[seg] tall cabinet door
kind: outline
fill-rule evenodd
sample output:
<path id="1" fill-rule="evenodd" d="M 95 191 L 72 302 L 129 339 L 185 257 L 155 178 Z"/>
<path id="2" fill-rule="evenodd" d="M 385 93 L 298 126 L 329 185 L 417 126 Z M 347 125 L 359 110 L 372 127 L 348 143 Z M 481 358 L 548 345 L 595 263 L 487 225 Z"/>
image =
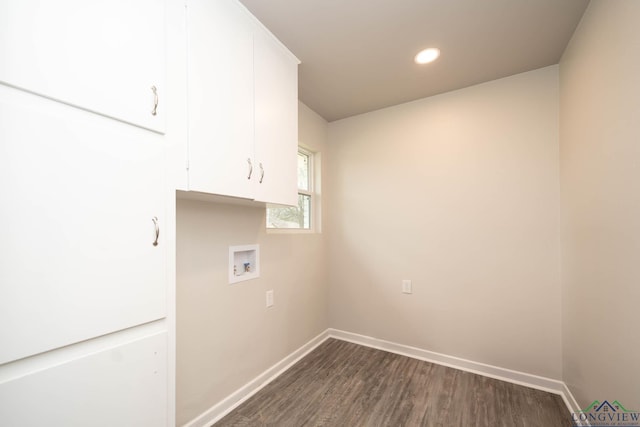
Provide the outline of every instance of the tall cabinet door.
<path id="1" fill-rule="evenodd" d="M 115 426 L 120 427 L 159 427 L 173 425 L 173 419 L 170 423 L 165 409 L 168 403 L 166 390 L 167 374 L 167 334 L 161 332 L 129 341 L 122 345 L 78 355 L 68 360 L 58 361 L 46 369 L 38 369 L 25 375 L 19 375 L 4 383 L 0 373 L 0 424 L 9 427 L 39 427 L 43 425 L 55 427 Z"/>
<path id="2" fill-rule="evenodd" d="M 166 290 L 162 228 L 165 217 L 163 197 L 164 151 L 162 135 L 9 87 L 0 84 L 0 343 L 0 364 L 161 318 L 166 316 Z"/>
<path id="3" fill-rule="evenodd" d="M 255 200 L 287 205 L 297 205 L 297 120 L 298 101 L 297 96 L 297 60 L 269 34 L 257 27 L 254 41 L 255 97 L 255 138 L 256 160 L 258 164 L 258 174 L 256 177 Z"/>
<path id="4" fill-rule="evenodd" d="M 246 14 L 234 0 L 189 0 L 187 4 L 188 26 L 188 41 L 189 169 L 189 190 L 215 194 L 252 198 L 253 194 L 251 178 L 257 169 L 253 155 L 253 39 L 251 23 Z"/>
<path id="5" fill-rule="evenodd" d="M 160 132 L 164 131 L 165 57 L 164 47 L 165 27 L 165 0 L 116 0 L 102 1 L 68 0 L 45 1 L 39 0 L 1 0 L 0 5 L 0 82 L 127 122 Z"/>

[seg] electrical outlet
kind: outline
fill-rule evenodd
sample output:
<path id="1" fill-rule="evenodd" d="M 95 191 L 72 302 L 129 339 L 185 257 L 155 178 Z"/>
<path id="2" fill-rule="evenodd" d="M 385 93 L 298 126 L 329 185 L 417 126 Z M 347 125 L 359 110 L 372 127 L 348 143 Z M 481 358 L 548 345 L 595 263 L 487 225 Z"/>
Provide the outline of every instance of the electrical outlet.
<path id="1" fill-rule="evenodd" d="M 411 280 L 404 279 L 406 280 L 402 280 L 402 292 L 406 294 L 411 294 L 412 292 L 412 284 Z"/>
<path id="2" fill-rule="evenodd" d="M 266 293 L 266 307 L 268 308 L 273 306 L 274 304 L 274 291 L 272 290 L 268 290 Z"/>

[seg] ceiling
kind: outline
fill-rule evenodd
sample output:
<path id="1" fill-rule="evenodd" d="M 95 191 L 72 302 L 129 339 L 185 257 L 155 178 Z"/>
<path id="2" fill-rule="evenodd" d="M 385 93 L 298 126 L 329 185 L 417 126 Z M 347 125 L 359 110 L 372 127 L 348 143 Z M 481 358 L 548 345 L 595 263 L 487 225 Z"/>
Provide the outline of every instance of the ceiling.
<path id="1" fill-rule="evenodd" d="M 567 44 L 588 4 L 588 0 L 239 0 L 301 60 L 299 71 L 299 99 L 327 120 L 331 121 L 558 63 Z M 417 65 L 412 61 L 416 53 L 427 46 L 441 49 L 441 57 L 431 64 Z"/>

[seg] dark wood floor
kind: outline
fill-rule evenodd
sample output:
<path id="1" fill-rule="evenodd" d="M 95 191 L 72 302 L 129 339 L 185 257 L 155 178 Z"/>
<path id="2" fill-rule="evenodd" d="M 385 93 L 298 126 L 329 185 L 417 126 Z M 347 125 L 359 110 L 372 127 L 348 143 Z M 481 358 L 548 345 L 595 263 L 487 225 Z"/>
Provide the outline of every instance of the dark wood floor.
<path id="1" fill-rule="evenodd" d="M 560 396 L 549 393 L 398 355 L 334 339 L 329 339 L 280 376 L 217 423 L 215 427 L 230 426 L 350 426 L 470 426 L 505 427 L 528 426 L 539 427 L 572 426 L 570 415 Z"/>

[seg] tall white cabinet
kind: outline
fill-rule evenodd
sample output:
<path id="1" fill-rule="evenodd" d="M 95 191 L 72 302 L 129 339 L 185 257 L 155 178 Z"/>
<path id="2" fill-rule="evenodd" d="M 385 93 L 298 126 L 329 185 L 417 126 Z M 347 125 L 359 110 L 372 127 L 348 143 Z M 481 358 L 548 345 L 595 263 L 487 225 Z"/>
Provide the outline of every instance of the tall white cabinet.
<path id="1" fill-rule="evenodd" d="M 166 83 L 166 0 L 117 0 L 108 2 L 7 0 L 0 2 L 0 236 L 0 425 L 25 426 L 48 424 L 56 426 L 113 425 L 124 426 L 169 425 L 169 350 L 167 252 L 164 230 L 172 218 L 166 211 Z"/>

